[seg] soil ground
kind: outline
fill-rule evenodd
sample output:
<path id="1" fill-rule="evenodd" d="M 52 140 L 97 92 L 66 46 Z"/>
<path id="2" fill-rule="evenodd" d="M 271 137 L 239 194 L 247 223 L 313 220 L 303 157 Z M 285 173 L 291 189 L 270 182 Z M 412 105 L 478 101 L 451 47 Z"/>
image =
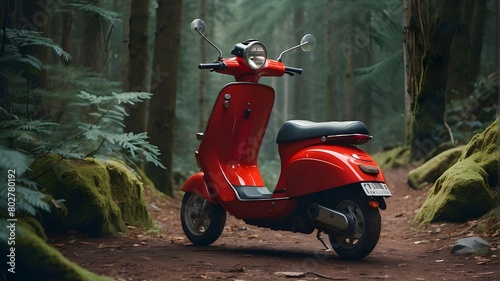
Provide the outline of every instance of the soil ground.
<path id="1" fill-rule="evenodd" d="M 113 237 L 91 238 L 78 234 L 50 237 L 50 243 L 68 258 L 88 270 L 120 280 L 302 280 L 500 280 L 500 235 L 482 236 L 495 247 L 490 253 L 479 256 L 452 255 L 450 250 L 459 238 L 483 235 L 472 232 L 482 224 L 478 220 L 459 224 L 443 223 L 433 224 L 424 229 L 414 228 L 408 224 L 425 200 L 428 189 L 418 191 L 410 189 L 406 183 L 408 168 L 386 171 L 387 182 L 393 194 L 392 198 L 387 199 L 388 210 L 382 211 L 382 231 L 379 243 L 371 254 L 361 261 L 348 261 L 340 259 L 334 252 L 326 252 L 314 234 L 308 235 L 263 229 L 247 225 L 229 216 L 223 234 L 215 243 L 207 247 L 192 246 L 182 232 L 179 218 L 180 198 L 169 200 L 148 193 L 148 203 L 159 228 L 156 232 L 129 227 L 129 233 Z"/>

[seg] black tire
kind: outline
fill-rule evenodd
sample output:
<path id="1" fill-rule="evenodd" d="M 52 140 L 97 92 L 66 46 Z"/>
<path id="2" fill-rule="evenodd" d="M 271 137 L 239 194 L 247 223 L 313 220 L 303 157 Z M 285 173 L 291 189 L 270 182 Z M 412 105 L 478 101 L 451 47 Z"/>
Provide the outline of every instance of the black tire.
<path id="1" fill-rule="evenodd" d="M 226 212 L 222 206 L 211 203 L 201 196 L 197 194 L 188 192 L 184 194 L 181 207 L 181 221 L 183 230 L 188 239 L 195 245 L 204 246 L 210 245 L 217 240 L 223 231 L 226 219 Z"/>
<path id="2" fill-rule="evenodd" d="M 360 260 L 362 259 L 372 252 L 379 240 L 381 229 L 381 216 L 378 208 L 369 207 L 367 197 L 356 194 L 356 196 L 349 196 L 352 198 L 341 200 L 334 209 L 348 215 L 352 216 L 355 223 L 353 233 L 342 235 L 329 234 L 329 239 L 332 246 L 335 251 L 341 258 L 351 260 Z"/>

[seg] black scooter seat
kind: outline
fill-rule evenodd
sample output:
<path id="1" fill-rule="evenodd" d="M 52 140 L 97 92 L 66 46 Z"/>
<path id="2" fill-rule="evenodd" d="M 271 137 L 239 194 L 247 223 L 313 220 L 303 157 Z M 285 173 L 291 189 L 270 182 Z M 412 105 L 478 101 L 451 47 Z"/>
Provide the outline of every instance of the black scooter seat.
<path id="1" fill-rule="evenodd" d="M 312 138 L 320 138 L 324 136 L 326 137 L 336 135 L 351 135 L 356 134 L 365 135 L 369 135 L 367 126 L 362 121 L 343 121 L 321 122 L 314 122 L 302 120 L 291 120 L 284 123 L 281 127 L 277 136 L 276 143 L 280 144 L 300 140 Z"/>

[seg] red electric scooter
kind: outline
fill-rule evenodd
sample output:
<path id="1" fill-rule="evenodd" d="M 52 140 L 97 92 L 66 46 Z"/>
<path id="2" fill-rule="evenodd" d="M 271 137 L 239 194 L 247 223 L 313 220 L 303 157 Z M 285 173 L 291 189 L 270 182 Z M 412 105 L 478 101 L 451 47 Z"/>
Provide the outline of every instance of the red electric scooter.
<path id="1" fill-rule="evenodd" d="M 198 68 L 234 76 L 236 82 L 225 85 L 218 95 L 204 133 L 198 133 L 197 138 L 201 141 L 195 155 L 200 171 L 188 178 L 182 187 L 184 194 L 181 209 L 182 227 L 188 239 L 195 245 L 208 245 L 217 240 L 224 228 L 227 212 L 248 224 L 272 229 L 310 234 L 317 229 L 317 237 L 326 249 L 330 250 L 320 235 L 323 231 L 327 234 L 333 248 L 340 257 L 355 260 L 362 259 L 371 252 L 378 242 L 381 229 L 381 217 L 378 209 L 386 209 L 384 198 L 391 196 L 382 172 L 371 156 L 356 146 L 372 139 L 365 124 L 359 121 L 337 122 L 314 122 L 299 120 L 287 121 L 281 127 L 276 139 L 281 159 L 281 173 L 276 187 L 272 192 L 265 186 L 257 164 L 257 157 L 272 110 L 275 94 L 274 88 L 259 83 L 260 77 L 301 74 L 303 69 L 285 66 L 282 60 L 283 54 L 299 47 L 308 52 L 315 46 L 315 37 L 309 34 L 303 37 L 301 44 L 282 52 L 277 60 L 267 58 L 266 46 L 256 40 L 248 40 L 237 44 L 231 53 L 235 57 L 222 59 L 222 51 L 205 36 L 206 26 L 202 20 L 196 18 L 191 24 L 191 30 L 198 37 L 202 37 L 219 51 L 219 58 L 213 63 L 199 64 Z"/>

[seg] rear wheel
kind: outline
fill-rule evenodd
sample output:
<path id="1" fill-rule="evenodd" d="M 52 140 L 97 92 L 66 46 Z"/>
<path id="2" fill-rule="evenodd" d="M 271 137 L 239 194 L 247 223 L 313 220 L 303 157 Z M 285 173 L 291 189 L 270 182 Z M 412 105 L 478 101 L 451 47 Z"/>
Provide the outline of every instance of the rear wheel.
<path id="1" fill-rule="evenodd" d="M 329 240 L 336 253 L 342 258 L 352 260 L 359 260 L 370 254 L 378 242 L 381 230 L 381 218 L 378 208 L 369 207 L 366 197 L 357 198 L 352 196 L 357 199 L 346 199 L 341 201 L 336 205 L 335 210 L 343 213 L 351 217 L 354 224 L 350 233 L 341 235 L 329 234 Z"/>
<path id="2" fill-rule="evenodd" d="M 181 210 L 181 221 L 183 230 L 188 239 L 195 245 L 205 246 L 210 244 L 217 240 L 223 231 L 226 219 L 226 212 L 222 206 L 211 203 L 203 197 L 194 193 L 185 193 L 182 201 Z"/>

